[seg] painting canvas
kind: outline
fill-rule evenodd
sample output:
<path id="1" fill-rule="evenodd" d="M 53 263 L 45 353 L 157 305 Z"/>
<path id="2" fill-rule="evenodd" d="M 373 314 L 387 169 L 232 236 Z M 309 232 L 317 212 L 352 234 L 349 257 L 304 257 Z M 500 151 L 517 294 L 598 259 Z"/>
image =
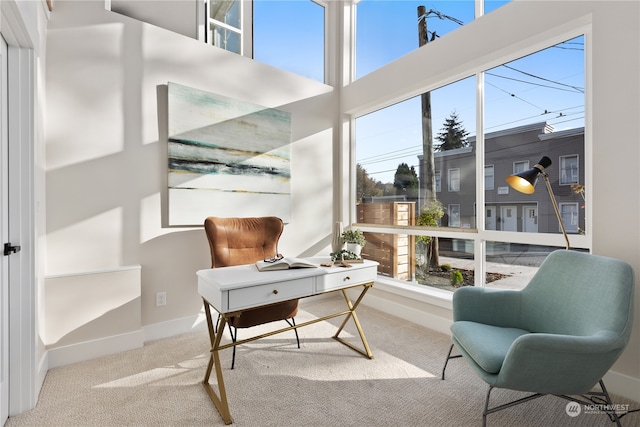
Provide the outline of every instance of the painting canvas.
<path id="1" fill-rule="evenodd" d="M 168 185 L 169 225 L 201 225 L 208 216 L 228 217 L 233 216 L 278 216 L 285 222 L 289 222 L 291 213 L 291 175 L 290 156 L 291 120 L 290 113 L 245 102 L 169 82 L 168 89 Z"/>

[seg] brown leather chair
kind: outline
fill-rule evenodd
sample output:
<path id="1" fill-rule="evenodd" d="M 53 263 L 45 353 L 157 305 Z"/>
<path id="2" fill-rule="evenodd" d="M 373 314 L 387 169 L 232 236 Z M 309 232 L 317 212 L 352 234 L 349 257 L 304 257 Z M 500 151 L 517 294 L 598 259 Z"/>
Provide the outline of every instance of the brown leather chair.
<path id="1" fill-rule="evenodd" d="M 230 218 L 208 217 L 203 224 L 210 245 L 211 257 L 211 268 L 255 263 L 257 261 L 274 257 L 278 254 L 277 245 L 284 228 L 282 220 L 276 217 Z M 229 328 L 233 342 L 237 342 L 237 328 L 245 328 L 280 320 L 284 320 L 291 326 L 295 326 L 294 318 L 298 310 L 298 300 L 296 299 L 245 311 L 239 316 L 234 316 L 228 319 Z M 235 367 L 235 347 L 234 345 L 231 370 Z M 294 329 L 298 347 L 300 347 L 297 329 Z"/>

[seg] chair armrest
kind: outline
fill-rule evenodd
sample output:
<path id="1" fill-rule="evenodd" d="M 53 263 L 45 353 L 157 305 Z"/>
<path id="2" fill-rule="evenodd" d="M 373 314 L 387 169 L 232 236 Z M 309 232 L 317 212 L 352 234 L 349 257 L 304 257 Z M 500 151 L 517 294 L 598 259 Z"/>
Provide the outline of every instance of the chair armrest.
<path id="1" fill-rule="evenodd" d="M 626 342 L 618 335 L 610 331 L 601 331 L 591 336 L 576 336 L 535 333 L 522 336 L 516 339 L 506 355 L 496 386 L 549 394 L 582 394 L 595 385 L 612 366 L 624 349 Z"/>
<path id="2" fill-rule="evenodd" d="M 521 291 L 473 287 L 463 287 L 458 289 L 454 292 L 452 301 L 453 305 L 453 320 L 458 322 L 462 320 L 476 322 L 496 326 L 522 328 L 521 321 Z"/>
<path id="3" fill-rule="evenodd" d="M 533 333 L 519 337 L 513 344 L 507 356 L 508 358 L 512 352 L 516 357 L 519 354 L 529 354 L 532 352 L 539 352 L 552 355 L 559 354 L 564 357 L 568 354 L 605 354 L 621 348 L 625 345 L 624 340 L 617 334 L 611 331 L 600 331 L 592 335 L 586 336 L 580 336 L 542 333 Z"/>

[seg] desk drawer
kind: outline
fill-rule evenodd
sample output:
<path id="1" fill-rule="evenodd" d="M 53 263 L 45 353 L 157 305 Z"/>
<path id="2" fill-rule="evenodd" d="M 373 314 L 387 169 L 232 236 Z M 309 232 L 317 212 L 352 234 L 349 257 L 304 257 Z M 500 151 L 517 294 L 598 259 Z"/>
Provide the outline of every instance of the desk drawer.
<path id="1" fill-rule="evenodd" d="M 376 276 L 376 267 L 370 268 L 353 269 L 346 268 L 339 271 L 317 277 L 317 292 L 321 292 L 333 289 L 338 289 L 366 283 L 374 281 Z"/>
<path id="2" fill-rule="evenodd" d="M 228 307 L 229 311 L 260 306 L 293 299 L 306 296 L 312 295 L 314 286 L 314 277 L 299 279 L 236 289 L 228 290 Z"/>

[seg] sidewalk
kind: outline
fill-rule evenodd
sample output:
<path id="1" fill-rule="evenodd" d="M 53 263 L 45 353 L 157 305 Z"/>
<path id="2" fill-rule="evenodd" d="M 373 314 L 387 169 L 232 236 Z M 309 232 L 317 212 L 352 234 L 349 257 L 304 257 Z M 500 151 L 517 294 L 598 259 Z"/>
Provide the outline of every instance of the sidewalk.
<path id="1" fill-rule="evenodd" d="M 486 262 L 486 272 L 503 274 L 509 276 L 499 280 L 487 284 L 487 287 L 505 289 L 521 289 L 525 287 L 539 268 L 535 267 Z M 440 259 L 441 264 L 449 263 L 454 268 L 460 269 L 475 270 L 474 260 L 461 259 L 441 256 Z"/>

